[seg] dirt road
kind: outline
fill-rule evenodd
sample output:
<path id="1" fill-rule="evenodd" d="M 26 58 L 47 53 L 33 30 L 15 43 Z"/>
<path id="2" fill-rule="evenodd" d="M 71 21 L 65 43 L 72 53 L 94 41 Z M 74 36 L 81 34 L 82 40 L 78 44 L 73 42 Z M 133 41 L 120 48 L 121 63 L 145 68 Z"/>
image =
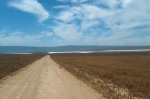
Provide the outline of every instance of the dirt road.
<path id="1" fill-rule="evenodd" d="M 18 71 L 14 74 L 8 77 L 7 77 L 0 81 L 0 99 L 104 99 L 102 96 L 97 93 L 92 89 L 82 82 L 76 79 L 76 78 L 66 71 L 62 69 L 60 69 L 59 65 L 54 62 L 49 56 L 45 56 L 39 60 Z"/>

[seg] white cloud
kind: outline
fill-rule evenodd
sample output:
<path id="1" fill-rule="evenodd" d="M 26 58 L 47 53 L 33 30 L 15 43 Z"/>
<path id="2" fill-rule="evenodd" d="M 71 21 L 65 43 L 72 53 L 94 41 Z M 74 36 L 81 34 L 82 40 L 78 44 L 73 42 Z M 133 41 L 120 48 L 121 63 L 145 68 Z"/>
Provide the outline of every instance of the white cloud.
<path id="1" fill-rule="evenodd" d="M 102 8 L 92 5 L 87 4 L 83 4 L 77 7 L 71 7 L 68 9 L 66 9 L 59 13 L 57 17 L 55 18 L 61 20 L 65 22 L 70 22 L 74 20 L 75 19 L 80 19 L 82 21 L 89 20 L 93 20 L 106 18 L 110 16 L 111 16 L 116 13 L 116 12 Z"/>
<path id="2" fill-rule="evenodd" d="M 0 34 L 0 45 L 3 46 L 3 45 L 8 46 L 17 46 L 22 45 L 33 46 L 37 45 L 37 47 L 39 42 L 40 44 L 40 38 L 43 36 L 41 34 L 33 35 L 26 35 L 22 32 L 17 31 L 15 32 L 10 32 L 12 33 L 7 32 L 7 34 L 5 33 Z"/>
<path id="3" fill-rule="evenodd" d="M 122 0 L 122 6 L 125 7 L 134 0 Z"/>
<path id="4" fill-rule="evenodd" d="M 83 3 L 89 0 L 56 0 L 61 2 L 65 2 L 78 3 Z"/>
<path id="5" fill-rule="evenodd" d="M 56 18 L 65 22 L 67 22 L 72 21 L 75 17 L 74 18 L 74 13 L 73 13 L 70 11 L 66 11 L 59 13 L 59 14 Z"/>
<path id="6" fill-rule="evenodd" d="M 115 12 L 112 11 L 107 9 L 102 8 L 92 5 L 83 5 L 82 8 L 82 13 L 83 13 L 85 18 L 90 19 L 97 19 L 106 18 L 113 15 Z"/>
<path id="7" fill-rule="evenodd" d="M 133 1 L 136 1 L 134 0 L 95 0 L 94 4 L 98 5 L 101 4 L 106 6 L 110 8 L 111 9 L 117 9 L 119 7 L 125 7 Z"/>
<path id="8" fill-rule="evenodd" d="M 53 32 L 59 37 L 67 41 L 79 40 L 82 35 L 82 34 L 79 30 L 78 32 L 79 29 L 77 28 L 79 27 L 74 24 L 59 23 L 57 23 L 57 25 L 53 28 Z"/>
<path id="9" fill-rule="evenodd" d="M 102 0 L 98 1 L 102 4 L 103 4 L 109 7 L 110 8 L 115 8 L 119 5 L 121 0 Z"/>
<path id="10" fill-rule="evenodd" d="M 70 7 L 66 5 L 56 5 L 58 6 L 54 6 L 53 8 L 60 9 L 65 9 Z"/>
<path id="11" fill-rule="evenodd" d="M 129 29 L 128 30 L 138 26 L 149 26 L 150 24 L 150 10 L 149 10 L 150 8 L 147 3 L 149 2 L 143 2 L 143 0 L 139 0 L 137 3 L 136 1 L 129 4 L 127 4 L 129 5 L 123 8 L 118 10 L 118 12 L 114 15 L 104 20 L 108 26 L 109 27 L 113 30 L 114 29 L 122 29 L 124 31 L 125 29 Z"/>
<path id="12" fill-rule="evenodd" d="M 135 43 L 142 44 L 138 42 L 145 42 L 145 44 L 148 44 L 149 39 L 145 36 L 141 36 L 140 38 L 140 35 L 147 35 L 149 32 L 149 28 L 147 30 L 145 27 L 149 27 L 150 27 L 150 7 L 149 5 L 150 1 L 143 0 L 139 0 L 138 2 L 134 0 L 99 0 L 100 3 L 106 5 L 110 8 L 104 8 L 96 4 L 81 4 L 75 7 L 71 7 L 62 11 L 57 18 L 63 21 L 64 22 L 70 22 L 70 25 L 73 25 L 76 21 L 82 23 L 77 26 L 82 28 L 77 28 L 76 32 L 77 31 L 79 31 L 83 33 L 81 43 L 87 44 L 85 43 L 88 42 L 88 44 L 92 44 L 97 43 L 102 44 L 128 44 L 127 40 L 132 41 L 131 45 L 132 44 L 137 44 Z M 142 25 L 143 29 L 136 29 L 137 27 L 141 27 Z M 135 37 L 136 35 L 137 33 L 137 37 Z M 70 35 L 72 35 L 71 32 Z M 65 38 L 68 39 L 70 38 Z M 143 39 L 144 39 L 146 40 L 142 40 Z"/>
<path id="13" fill-rule="evenodd" d="M 95 20 L 94 22 L 94 20 L 90 21 L 88 20 L 86 20 L 82 22 L 81 26 L 81 30 L 84 31 L 88 29 L 101 24 L 101 22 Z"/>
<path id="14" fill-rule="evenodd" d="M 150 37 L 150 36 L 147 36 L 143 37 L 139 37 L 125 38 L 118 41 L 112 41 L 112 44 L 115 45 L 148 45 L 149 47 Z"/>
<path id="15" fill-rule="evenodd" d="M 44 20 L 48 19 L 49 15 L 49 14 L 40 3 L 36 0 L 13 0 L 11 1 L 7 4 L 11 7 L 13 7 L 25 12 L 27 12 L 33 14 L 37 16 L 40 22 L 44 21 Z"/>
<path id="16" fill-rule="evenodd" d="M 58 14 L 55 18 L 59 20 L 62 20 L 64 22 L 70 22 L 74 20 L 74 19 L 78 19 L 79 18 L 80 19 L 82 15 L 80 14 L 82 14 L 81 9 L 82 11 L 81 7 L 68 7 L 68 8 L 64 10 L 59 13 Z"/>
<path id="17" fill-rule="evenodd" d="M 41 32 L 42 35 L 50 37 L 51 35 L 52 37 L 54 33 L 47 30 L 45 30 Z"/>

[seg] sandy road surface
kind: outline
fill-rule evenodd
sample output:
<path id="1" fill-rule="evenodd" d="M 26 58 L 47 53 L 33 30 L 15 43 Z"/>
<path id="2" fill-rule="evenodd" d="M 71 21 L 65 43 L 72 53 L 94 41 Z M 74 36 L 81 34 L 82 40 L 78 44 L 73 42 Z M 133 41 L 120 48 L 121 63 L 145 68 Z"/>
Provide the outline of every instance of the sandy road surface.
<path id="1" fill-rule="evenodd" d="M 95 92 L 95 91 L 86 85 L 82 82 L 78 80 L 73 76 L 69 73 L 59 68 L 59 65 L 54 62 L 49 56 L 45 56 L 39 60 L 16 72 L 16 74 L 12 76 L 7 77 L 4 79 L 0 81 L 0 99 L 103 99 L 103 97 Z"/>

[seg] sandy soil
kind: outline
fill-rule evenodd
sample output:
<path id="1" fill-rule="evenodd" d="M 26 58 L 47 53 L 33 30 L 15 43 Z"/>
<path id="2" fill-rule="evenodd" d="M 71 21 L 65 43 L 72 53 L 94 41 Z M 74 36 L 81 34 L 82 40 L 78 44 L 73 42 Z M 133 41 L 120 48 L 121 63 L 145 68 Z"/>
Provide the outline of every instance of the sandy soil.
<path id="1" fill-rule="evenodd" d="M 59 68 L 59 65 L 54 62 L 49 56 L 45 56 L 39 60 L 18 71 L 12 75 L 6 77 L 0 81 L 0 99 L 104 99 L 104 97 L 96 92 L 81 81 L 80 81 L 73 76 L 71 74 L 64 70 Z"/>

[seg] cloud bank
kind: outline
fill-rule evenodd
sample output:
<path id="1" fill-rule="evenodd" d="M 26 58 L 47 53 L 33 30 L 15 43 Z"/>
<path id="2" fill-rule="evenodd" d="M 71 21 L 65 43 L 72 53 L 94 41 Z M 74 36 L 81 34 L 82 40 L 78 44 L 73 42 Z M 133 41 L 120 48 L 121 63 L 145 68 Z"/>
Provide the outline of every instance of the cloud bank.
<path id="1" fill-rule="evenodd" d="M 26 36 L 20 35 L 9 35 L 0 34 L 0 41 L 4 46 L 6 40 L 8 41 L 12 38 L 16 39 L 16 44 L 20 40 L 22 45 L 24 45 L 22 41 L 26 41 L 28 39 L 32 39 L 33 45 L 47 46 L 70 45 L 150 45 L 150 8 L 149 3 L 150 5 L 150 0 L 94 0 L 56 0 L 50 9 L 52 14 L 49 21 L 48 19 L 42 27 L 44 27 L 41 32 L 37 33 L 36 38 L 35 35 L 25 35 Z M 12 7 L 19 9 L 19 10 L 33 14 L 37 16 L 40 22 L 45 21 L 49 16 L 49 12 L 45 10 L 43 6 L 36 0 L 11 0 L 8 4 Z M 11 42 L 7 42 L 7 45 L 11 44 Z M 31 44 L 27 41 L 26 45 Z M 38 43 L 34 42 L 38 40 Z M 15 45 L 15 39 L 14 42 Z"/>
<path id="2" fill-rule="evenodd" d="M 33 14 L 37 16 L 40 22 L 44 21 L 44 20 L 48 19 L 49 15 L 48 11 L 46 11 L 42 5 L 36 0 L 12 0 L 7 4 L 11 7 L 13 7 L 25 12 L 27 12 Z"/>
<path id="3" fill-rule="evenodd" d="M 74 45 L 75 42 L 80 43 L 74 40 L 73 37 L 75 37 L 79 42 L 83 44 L 107 45 L 136 45 L 140 44 L 141 45 L 146 44 L 144 45 L 149 45 L 149 41 L 150 29 L 150 1 L 146 0 L 137 0 L 139 1 L 133 0 L 93 0 L 93 2 L 89 0 L 85 1 L 89 3 L 84 3 L 78 2 L 79 4 L 77 5 L 73 3 L 78 3 L 71 0 L 70 2 L 72 2 L 73 6 L 67 7 L 63 7 L 63 10 L 59 12 L 55 18 L 55 19 L 60 21 L 61 22 L 56 22 L 56 25 L 52 28 L 51 28 L 55 34 L 61 38 L 62 38 L 67 41 L 70 40 L 69 44 L 71 41 Z M 56 29 L 60 30 L 64 27 L 65 31 L 61 31 L 57 32 Z M 68 29 L 68 25 L 73 27 L 75 28 L 71 31 L 69 27 Z M 58 0 L 62 2 L 67 2 L 67 0 Z M 66 39 L 64 39 L 64 35 L 61 34 L 67 34 Z M 70 31 L 70 33 L 66 33 L 66 31 Z M 59 25 L 62 24 L 64 25 Z"/>

